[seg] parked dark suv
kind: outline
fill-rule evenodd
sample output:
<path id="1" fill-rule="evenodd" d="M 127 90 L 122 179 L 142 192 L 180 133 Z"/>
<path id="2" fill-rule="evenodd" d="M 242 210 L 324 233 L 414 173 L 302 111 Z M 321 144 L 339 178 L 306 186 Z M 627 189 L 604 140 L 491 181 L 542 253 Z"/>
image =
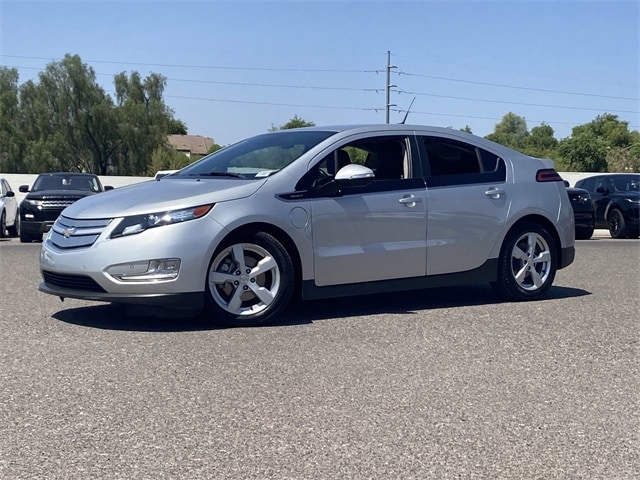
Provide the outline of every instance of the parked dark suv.
<path id="1" fill-rule="evenodd" d="M 594 232 L 595 219 L 594 208 L 591 197 L 588 191 L 581 188 L 573 188 L 569 187 L 569 183 L 565 180 L 565 185 L 567 188 L 567 193 L 573 209 L 575 226 L 575 238 L 581 240 L 586 240 L 591 238 Z"/>
<path id="2" fill-rule="evenodd" d="M 48 232 L 59 215 L 65 208 L 81 198 L 108 190 L 113 187 L 103 187 L 97 175 L 84 173 L 60 172 L 58 173 L 48 173 L 39 175 L 30 190 L 28 185 L 21 185 L 18 191 L 28 194 L 21 203 L 19 208 L 20 218 L 20 241 L 24 243 L 35 241 L 42 241 L 42 235 Z"/>
<path id="3" fill-rule="evenodd" d="M 640 174 L 605 174 L 585 178 L 578 181 L 575 186 L 586 190 L 590 193 L 595 209 L 595 228 L 608 228 L 612 238 L 638 238 L 640 234 Z"/>

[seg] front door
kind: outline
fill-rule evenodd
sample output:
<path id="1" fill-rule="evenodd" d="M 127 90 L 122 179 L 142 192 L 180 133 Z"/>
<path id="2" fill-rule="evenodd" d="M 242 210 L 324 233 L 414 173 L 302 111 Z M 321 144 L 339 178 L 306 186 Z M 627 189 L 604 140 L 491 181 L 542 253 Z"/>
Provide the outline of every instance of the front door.
<path id="1" fill-rule="evenodd" d="M 322 197 L 311 199 L 311 219 L 314 254 L 315 282 L 317 286 L 338 285 L 421 276 L 426 275 L 426 191 L 417 162 L 413 163 L 409 136 L 389 135 L 358 139 L 342 146 L 339 150 L 349 153 L 349 162 L 363 164 L 375 171 L 376 179 L 367 187 L 347 188 L 338 196 Z M 339 158 L 331 153 L 328 158 Z"/>

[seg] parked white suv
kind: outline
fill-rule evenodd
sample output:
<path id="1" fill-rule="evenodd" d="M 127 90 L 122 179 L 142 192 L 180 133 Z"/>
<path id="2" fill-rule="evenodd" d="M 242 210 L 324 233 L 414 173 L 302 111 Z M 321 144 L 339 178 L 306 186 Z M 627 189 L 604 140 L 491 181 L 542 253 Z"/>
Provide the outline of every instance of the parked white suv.
<path id="1" fill-rule="evenodd" d="M 0 178 L 0 239 L 9 236 L 18 236 L 20 231 L 20 220 L 17 199 L 7 180 L 3 178 Z"/>
<path id="2" fill-rule="evenodd" d="M 551 287 L 557 269 L 566 267 L 574 260 L 574 219 L 565 188 L 551 161 L 528 157 L 490 141 L 452 129 L 404 125 L 346 126 L 342 127 L 315 127 L 273 132 L 249 138 L 210 155 L 172 175 L 79 200 L 64 210 L 43 242 L 40 264 L 43 280 L 39 290 L 56 296 L 122 303 L 135 303 L 201 309 L 211 321 L 228 325 L 257 325 L 277 318 L 293 296 L 319 298 L 392 291 L 475 282 L 490 282 L 499 294 L 510 300 L 538 299 Z"/>

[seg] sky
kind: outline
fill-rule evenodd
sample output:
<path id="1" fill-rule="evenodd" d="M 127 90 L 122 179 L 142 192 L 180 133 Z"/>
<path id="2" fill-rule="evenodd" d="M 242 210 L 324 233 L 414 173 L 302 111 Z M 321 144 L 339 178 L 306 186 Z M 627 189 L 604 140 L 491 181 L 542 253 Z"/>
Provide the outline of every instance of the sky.
<path id="1" fill-rule="evenodd" d="M 167 78 L 164 101 L 187 126 L 190 134 L 212 137 L 217 144 L 226 145 L 279 126 L 296 116 L 319 125 L 385 123 L 389 90 L 389 123 L 401 123 L 413 99 L 406 123 L 461 128 L 469 126 L 475 135 L 487 136 L 508 111 L 524 117 L 530 130 L 544 122 L 552 127 L 558 140 L 570 136 L 572 128 L 606 113 L 616 114 L 634 130 L 640 130 L 640 1 L 453 0 L 449 1 L 355 0 L 170 1 L 142 0 L 110 1 L 0 0 L 0 65 L 18 69 L 21 83 L 37 76 L 50 63 L 75 53 L 94 70 L 98 83 L 113 97 L 113 77 L 120 72 L 158 73 Z"/>

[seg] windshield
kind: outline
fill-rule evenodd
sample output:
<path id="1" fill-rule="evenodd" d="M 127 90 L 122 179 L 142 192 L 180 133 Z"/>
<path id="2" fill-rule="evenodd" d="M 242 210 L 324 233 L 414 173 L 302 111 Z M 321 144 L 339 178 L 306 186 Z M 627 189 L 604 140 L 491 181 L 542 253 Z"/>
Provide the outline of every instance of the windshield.
<path id="1" fill-rule="evenodd" d="M 44 175 L 37 178 L 31 191 L 56 190 L 81 190 L 93 192 L 100 192 L 101 190 L 97 177 L 86 175 Z"/>
<path id="2" fill-rule="evenodd" d="M 627 191 L 636 191 L 636 192 L 640 190 L 640 175 L 617 175 L 613 177 L 613 181 L 615 185 L 615 189 L 622 192 Z"/>
<path id="3" fill-rule="evenodd" d="M 204 177 L 257 178 L 268 176 L 287 166 L 306 152 L 336 132 L 318 131 L 291 130 L 265 134 L 246 139 L 216 152 L 183 169 L 173 177 L 198 176 Z"/>

